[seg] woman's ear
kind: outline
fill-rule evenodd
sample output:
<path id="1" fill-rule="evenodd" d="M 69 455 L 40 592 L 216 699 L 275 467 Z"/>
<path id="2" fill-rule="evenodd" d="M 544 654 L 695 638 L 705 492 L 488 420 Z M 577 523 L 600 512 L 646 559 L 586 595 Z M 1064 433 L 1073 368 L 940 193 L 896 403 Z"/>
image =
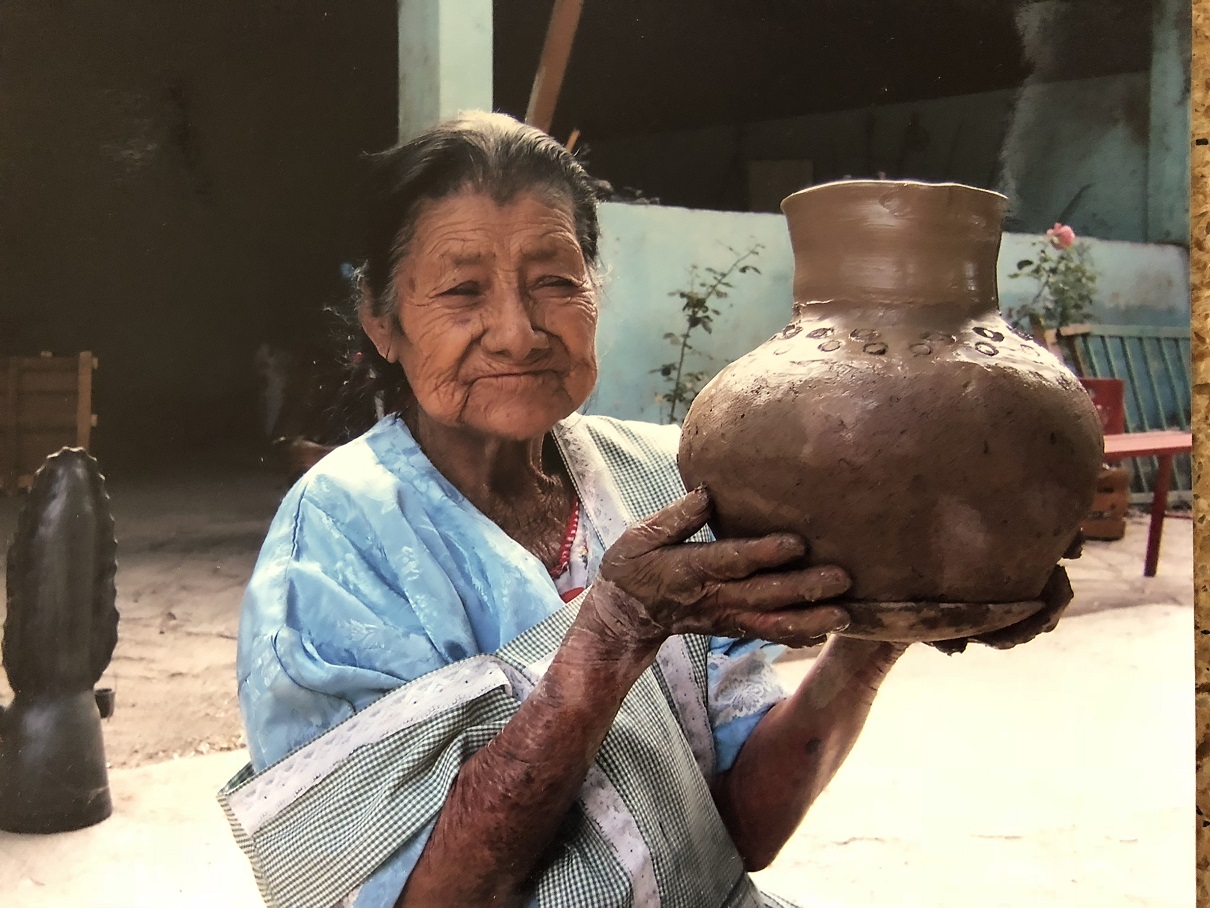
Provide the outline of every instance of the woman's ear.
<path id="1" fill-rule="evenodd" d="M 393 341 L 396 334 L 394 313 L 374 315 L 370 295 L 363 282 L 360 302 L 358 309 L 359 320 L 363 330 L 380 355 L 388 362 L 395 362 L 397 357 L 393 348 Z"/>

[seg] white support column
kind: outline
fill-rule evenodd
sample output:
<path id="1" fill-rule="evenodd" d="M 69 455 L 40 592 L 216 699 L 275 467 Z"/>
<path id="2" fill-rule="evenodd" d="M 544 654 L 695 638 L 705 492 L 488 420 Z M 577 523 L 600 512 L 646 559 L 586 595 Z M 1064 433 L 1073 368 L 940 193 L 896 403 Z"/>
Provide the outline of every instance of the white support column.
<path id="1" fill-rule="evenodd" d="M 1152 33 L 1152 56 L 1150 72 L 1150 121 L 1148 157 L 1148 180 L 1147 241 L 1186 244 L 1189 238 L 1190 136 L 1191 125 L 1190 102 L 1191 10 L 1189 0 L 1153 0 Z"/>
<path id="2" fill-rule="evenodd" d="M 493 101 L 492 38 L 492 0 L 398 0 L 398 22 L 399 138 L 402 142 L 461 110 L 476 109 L 491 110 Z"/>

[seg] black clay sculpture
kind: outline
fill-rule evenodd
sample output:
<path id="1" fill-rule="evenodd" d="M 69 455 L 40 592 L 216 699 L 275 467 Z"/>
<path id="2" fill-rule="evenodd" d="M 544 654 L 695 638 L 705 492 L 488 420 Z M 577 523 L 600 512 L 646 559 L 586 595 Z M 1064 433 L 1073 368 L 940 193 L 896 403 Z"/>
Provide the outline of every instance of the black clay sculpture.
<path id="1" fill-rule="evenodd" d="M 116 543 L 108 498 L 97 462 L 82 448 L 66 448 L 47 458 L 36 475 L 18 519 L 7 562 L 7 606 L 2 649 L 4 666 L 15 699 L 0 715 L 0 829 L 24 833 L 49 833 L 81 828 L 103 821 L 112 812 L 100 719 L 113 708 L 110 691 L 93 691 L 113 653 L 117 638 L 118 613 L 115 606 Z"/>

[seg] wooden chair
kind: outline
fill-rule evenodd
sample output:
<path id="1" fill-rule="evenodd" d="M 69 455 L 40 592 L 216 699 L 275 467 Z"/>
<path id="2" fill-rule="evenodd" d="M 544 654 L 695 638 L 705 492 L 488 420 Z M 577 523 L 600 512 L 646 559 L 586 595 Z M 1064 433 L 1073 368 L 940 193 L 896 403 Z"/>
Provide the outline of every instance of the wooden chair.
<path id="1" fill-rule="evenodd" d="M 1089 515 L 1080 528 L 1088 539 L 1111 541 L 1123 538 L 1126 528 L 1125 518 L 1129 508 L 1128 490 L 1129 482 L 1129 470 L 1105 465 L 1098 477 L 1095 496 Z M 1100 417 L 1103 431 L 1106 436 L 1125 432 L 1124 383 L 1121 379 L 1105 378 L 1083 378 L 1079 380 L 1089 393 Z"/>
<path id="2" fill-rule="evenodd" d="M 1125 385 L 1123 380 L 1112 378 L 1081 378 L 1080 382 L 1088 392 L 1100 417 L 1104 434 L 1120 434 L 1125 432 L 1124 393 Z"/>

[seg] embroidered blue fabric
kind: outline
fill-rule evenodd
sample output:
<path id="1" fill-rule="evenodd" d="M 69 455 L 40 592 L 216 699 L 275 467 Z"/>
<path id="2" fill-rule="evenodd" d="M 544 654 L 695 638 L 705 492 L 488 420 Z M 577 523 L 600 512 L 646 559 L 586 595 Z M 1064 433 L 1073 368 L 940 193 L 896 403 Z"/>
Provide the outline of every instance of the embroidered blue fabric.
<path id="1" fill-rule="evenodd" d="M 432 466 L 401 421 L 388 416 L 363 436 L 328 455 L 287 493 L 270 527 L 245 595 L 241 615 L 237 661 L 239 695 L 253 767 L 260 771 L 402 684 L 466 657 L 491 652 L 564 606 L 543 564 L 482 514 Z M 714 638 L 707 668 L 718 771 L 728 770 L 750 732 L 780 695 L 769 664 L 781 648 L 762 642 Z M 356 906 L 392 905 L 423 848 L 428 829 L 413 837 L 361 887 Z"/>

